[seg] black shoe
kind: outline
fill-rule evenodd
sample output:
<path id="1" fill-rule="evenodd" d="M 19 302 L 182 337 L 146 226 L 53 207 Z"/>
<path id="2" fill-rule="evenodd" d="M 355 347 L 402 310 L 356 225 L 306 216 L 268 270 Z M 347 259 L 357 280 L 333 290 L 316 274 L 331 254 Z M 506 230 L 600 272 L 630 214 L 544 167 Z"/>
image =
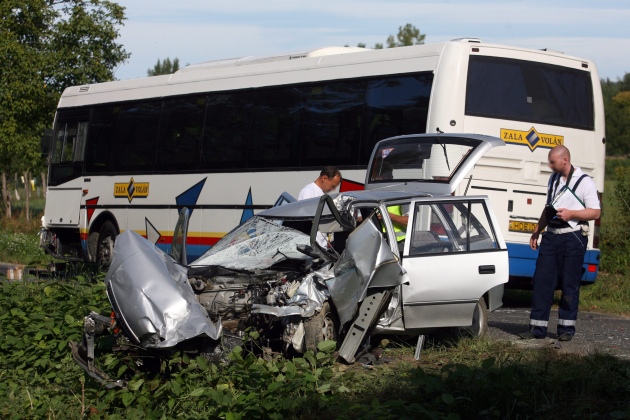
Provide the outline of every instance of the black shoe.
<path id="1" fill-rule="evenodd" d="M 573 337 L 574 336 L 568 333 L 564 333 L 564 334 L 559 335 L 557 339 L 559 341 L 567 342 L 572 340 Z"/>
<path id="2" fill-rule="evenodd" d="M 545 337 L 541 336 L 538 336 L 531 331 L 526 331 L 528 332 L 519 333 L 518 336 L 522 339 L 527 339 L 525 340 L 534 339 L 541 339 Z"/>

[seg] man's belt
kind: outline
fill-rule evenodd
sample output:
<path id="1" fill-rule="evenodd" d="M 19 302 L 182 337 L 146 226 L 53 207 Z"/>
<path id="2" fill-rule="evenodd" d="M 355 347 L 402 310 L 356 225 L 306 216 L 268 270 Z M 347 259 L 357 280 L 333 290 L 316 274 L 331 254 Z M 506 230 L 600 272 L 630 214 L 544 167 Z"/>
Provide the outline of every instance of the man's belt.
<path id="1" fill-rule="evenodd" d="M 571 227 L 559 228 L 547 227 L 547 232 L 554 234 L 561 234 L 574 232 L 582 230 L 581 229 L 580 225 L 577 225 L 575 228 Z"/>

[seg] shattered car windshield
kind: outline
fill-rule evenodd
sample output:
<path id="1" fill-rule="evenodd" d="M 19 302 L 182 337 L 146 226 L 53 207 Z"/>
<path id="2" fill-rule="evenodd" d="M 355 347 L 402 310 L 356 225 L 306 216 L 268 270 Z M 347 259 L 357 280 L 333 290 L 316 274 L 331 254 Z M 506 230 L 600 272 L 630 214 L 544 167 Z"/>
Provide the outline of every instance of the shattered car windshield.
<path id="1" fill-rule="evenodd" d="M 239 270 L 253 270 L 267 268 L 285 259 L 299 259 L 303 260 L 310 257 L 296 250 L 297 245 L 309 245 L 310 237 L 302 232 L 283 226 L 277 222 L 255 216 L 250 219 L 240 226 L 229 233 L 207 252 L 191 264 L 192 267 L 199 266 L 219 266 L 230 269 Z"/>

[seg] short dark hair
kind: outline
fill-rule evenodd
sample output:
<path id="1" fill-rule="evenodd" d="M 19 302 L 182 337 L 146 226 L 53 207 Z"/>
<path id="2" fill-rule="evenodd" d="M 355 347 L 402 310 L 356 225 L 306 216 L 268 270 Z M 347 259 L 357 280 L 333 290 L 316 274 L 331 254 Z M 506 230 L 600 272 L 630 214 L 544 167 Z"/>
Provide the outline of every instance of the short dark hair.
<path id="1" fill-rule="evenodd" d="M 333 166 L 326 166 L 321 170 L 320 175 L 321 176 L 325 176 L 330 179 L 334 178 L 338 175 L 341 179 L 342 178 L 341 173 L 337 167 Z"/>

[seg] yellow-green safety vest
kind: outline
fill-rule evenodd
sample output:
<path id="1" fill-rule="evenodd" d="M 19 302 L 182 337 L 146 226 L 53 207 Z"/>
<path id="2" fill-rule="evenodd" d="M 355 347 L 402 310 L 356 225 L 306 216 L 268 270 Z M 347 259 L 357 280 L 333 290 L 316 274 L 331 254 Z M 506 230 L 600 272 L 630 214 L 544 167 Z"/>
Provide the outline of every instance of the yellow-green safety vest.
<path id="1" fill-rule="evenodd" d="M 392 224 L 394 227 L 395 234 L 397 242 L 400 242 L 405 240 L 406 236 L 406 230 L 404 230 L 395 223 L 392 220 Z M 393 206 L 387 207 L 388 212 L 394 214 L 394 215 L 403 216 L 402 211 L 402 209 L 400 205 L 395 205 L 397 206 Z"/>

